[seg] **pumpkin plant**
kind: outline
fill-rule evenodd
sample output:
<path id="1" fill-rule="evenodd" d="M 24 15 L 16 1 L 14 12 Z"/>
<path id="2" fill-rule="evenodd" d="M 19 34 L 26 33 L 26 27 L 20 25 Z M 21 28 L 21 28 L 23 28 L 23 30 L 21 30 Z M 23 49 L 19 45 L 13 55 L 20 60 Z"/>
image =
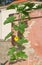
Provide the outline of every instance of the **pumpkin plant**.
<path id="1" fill-rule="evenodd" d="M 4 22 L 4 25 L 8 24 L 8 23 L 14 23 L 13 25 L 13 28 L 15 31 L 19 31 L 17 32 L 17 35 L 14 36 L 13 34 L 15 33 L 11 31 L 9 34 L 7 34 L 7 36 L 5 38 L 6 41 L 10 36 L 13 36 L 12 40 L 13 39 L 13 43 L 14 45 L 11 48 L 9 48 L 8 54 L 10 56 L 10 61 L 12 62 L 12 61 L 20 60 L 20 59 L 26 59 L 28 57 L 24 51 L 25 47 L 24 45 L 25 43 L 28 43 L 28 40 L 24 37 L 23 33 L 24 34 L 25 30 L 27 28 L 27 20 L 30 20 L 31 18 L 29 14 L 33 10 L 36 10 L 36 9 L 42 9 L 42 4 L 39 4 L 37 6 L 35 6 L 36 4 L 35 3 L 31 3 L 31 2 L 23 2 L 23 3 L 19 3 L 19 4 L 13 4 L 7 7 L 7 10 L 9 10 L 9 9 L 16 9 L 16 12 L 22 15 L 20 15 L 22 17 L 19 19 L 19 21 L 18 21 L 18 25 L 15 24 L 15 20 L 16 20 L 15 14 L 14 16 L 11 16 L 7 18 Z M 27 19 L 27 20 L 26 19 Z"/>

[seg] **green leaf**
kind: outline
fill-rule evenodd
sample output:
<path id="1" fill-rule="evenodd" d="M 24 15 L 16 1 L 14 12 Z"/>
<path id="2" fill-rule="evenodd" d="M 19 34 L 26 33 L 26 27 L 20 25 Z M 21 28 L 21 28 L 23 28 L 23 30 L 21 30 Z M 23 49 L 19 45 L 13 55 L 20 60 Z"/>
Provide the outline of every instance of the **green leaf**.
<path id="1" fill-rule="evenodd" d="M 22 33 L 25 31 L 26 25 L 24 22 L 20 22 L 19 25 L 19 31 Z"/>
<path id="2" fill-rule="evenodd" d="M 13 26 L 14 30 L 17 30 L 15 31 L 19 30 L 19 27 L 17 25 L 15 25 Z"/>
<path id="3" fill-rule="evenodd" d="M 12 27 L 16 30 L 18 30 L 22 33 L 23 33 L 26 27 L 26 24 L 24 22 L 20 22 L 19 25 L 20 26 L 15 25 Z"/>
<path id="4" fill-rule="evenodd" d="M 27 43 L 29 41 L 23 37 L 16 42 L 20 45 L 22 45 L 23 43 Z"/>
<path id="5" fill-rule="evenodd" d="M 28 5 L 29 9 L 32 9 L 35 4 L 33 3 L 27 2 L 25 5 L 26 8 Z"/>
<path id="6" fill-rule="evenodd" d="M 42 9 L 42 4 L 38 4 L 40 5 L 36 6 L 36 9 Z"/>
<path id="7" fill-rule="evenodd" d="M 12 9 L 16 9 L 14 8 L 18 7 L 18 4 L 13 4 L 9 6 L 8 5 L 7 10 Z"/>
<path id="8" fill-rule="evenodd" d="M 10 56 L 10 62 L 12 62 L 17 59 L 16 55 L 14 54 Z"/>
<path id="9" fill-rule="evenodd" d="M 15 54 L 13 53 L 17 50 L 16 49 L 15 47 L 11 47 L 10 49 L 9 47 L 8 55 L 10 55 Z"/>
<path id="10" fill-rule="evenodd" d="M 27 58 L 27 55 L 24 53 L 26 52 L 20 51 L 18 53 L 17 51 L 17 56 L 23 59 Z"/>
<path id="11" fill-rule="evenodd" d="M 28 16 L 29 13 L 25 11 L 22 11 L 22 13 L 26 16 Z"/>
<path id="12" fill-rule="evenodd" d="M 19 29 L 19 31 L 23 34 L 25 30 L 23 29 Z"/>
<path id="13" fill-rule="evenodd" d="M 24 20 L 26 16 L 24 14 L 23 16 L 22 14 L 21 19 Z"/>
<path id="14" fill-rule="evenodd" d="M 11 16 L 9 17 L 4 21 L 4 25 L 10 23 L 14 22 L 14 19 L 17 17 Z"/>
<path id="15" fill-rule="evenodd" d="M 24 9 L 24 7 L 19 5 L 19 7 L 17 9 L 18 12 L 22 12 Z"/>
<path id="16" fill-rule="evenodd" d="M 4 40 L 8 39 L 11 35 L 12 37 L 13 32 L 11 32 L 6 35 Z"/>

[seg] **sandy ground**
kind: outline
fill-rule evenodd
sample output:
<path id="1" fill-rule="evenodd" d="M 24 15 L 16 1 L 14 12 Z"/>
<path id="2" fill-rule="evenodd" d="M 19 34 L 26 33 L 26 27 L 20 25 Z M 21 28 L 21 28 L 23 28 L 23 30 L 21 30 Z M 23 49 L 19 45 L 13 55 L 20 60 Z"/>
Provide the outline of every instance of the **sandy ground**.
<path id="1" fill-rule="evenodd" d="M 0 42 L 0 64 L 2 61 L 2 63 L 6 61 L 8 58 L 7 54 L 8 50 L 11 46 L 11 42 Z"/>

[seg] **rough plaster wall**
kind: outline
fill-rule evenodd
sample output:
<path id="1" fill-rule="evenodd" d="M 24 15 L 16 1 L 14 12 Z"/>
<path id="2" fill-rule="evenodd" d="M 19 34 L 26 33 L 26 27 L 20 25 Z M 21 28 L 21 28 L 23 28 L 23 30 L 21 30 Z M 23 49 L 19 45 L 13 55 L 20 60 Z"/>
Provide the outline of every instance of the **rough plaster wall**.
<path id="1" fill-rule="evenodd" d="M 1 16 L 0 28 L 0 39 L 4 39 L 4 38 L 11 30 L 11 24 L 8 24 L 4 25 L 3 23 L 5 19 L 9 16 L 9 14 L 15 13 L 17 11 L 15 10 L 8 10 L 4 9 L 4 11 L 2 8 L 0 15 L 1 13 L 0 17 Z"/>

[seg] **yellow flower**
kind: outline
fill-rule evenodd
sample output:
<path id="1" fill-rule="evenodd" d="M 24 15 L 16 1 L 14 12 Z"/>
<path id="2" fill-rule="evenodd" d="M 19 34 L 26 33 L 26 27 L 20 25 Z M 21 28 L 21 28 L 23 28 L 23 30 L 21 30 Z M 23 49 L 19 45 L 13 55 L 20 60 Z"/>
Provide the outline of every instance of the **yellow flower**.
<path id="1" fill-rule="evenodd" d="M 18 41 L 19 39 L 18 35 L 17 37 L 16 35 L 14 38 L 15 41 Z"/>

